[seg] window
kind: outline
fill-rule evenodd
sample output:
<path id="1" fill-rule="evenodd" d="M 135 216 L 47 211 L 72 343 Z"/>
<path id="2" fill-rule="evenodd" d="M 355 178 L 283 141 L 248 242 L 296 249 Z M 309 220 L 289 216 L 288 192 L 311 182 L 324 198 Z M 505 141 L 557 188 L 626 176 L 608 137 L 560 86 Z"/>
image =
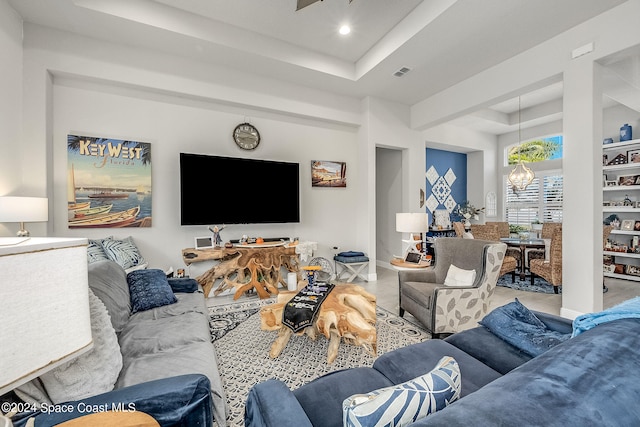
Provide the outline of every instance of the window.
<path id="1" fill-rule="evenodd" d="M 507 147 L 505 154 L 506 165 L 515 165 L 520 158 L 526 163 L 536 163 L 556 159 L 561 159 L 563 155 L 563 140 L 562 136 L 555 136 L 523 142 Z"/>
<path id="2" fill-rule="evenodd" d="M 526 163 L 535 163 L 535 177 L 532 183 L 523 191 L 515 193 L 508 183 L 507 177 L 512 168 L 508 167 L 504 177 L 504 183 L 506 190 L 505 201 L 506 219 L 509 223 L 527 226 L 536 220 L 543 222 L 562 222 L 563 186 L 563 177 L 559 162 L 562 157 L 563 149 L 563 139 L 561 135 L 524 142 L 507 147 L 505 151 L 505 157 L 507 165 L 514 165 L 520 157 Z"/>
<path id="3" fill-rule="evenodd" d="M 504 178 L 506 193 L 506 219 L 511 224 L 528 225 L 535 220 L 543 222 L 562 222 L 563 184 L 563 177 L 560 171 L 548 171 L 536 172 L 536 177 L 532 183 L 523 191 L 517 193 L 509 186 L 506 175 Z"/>

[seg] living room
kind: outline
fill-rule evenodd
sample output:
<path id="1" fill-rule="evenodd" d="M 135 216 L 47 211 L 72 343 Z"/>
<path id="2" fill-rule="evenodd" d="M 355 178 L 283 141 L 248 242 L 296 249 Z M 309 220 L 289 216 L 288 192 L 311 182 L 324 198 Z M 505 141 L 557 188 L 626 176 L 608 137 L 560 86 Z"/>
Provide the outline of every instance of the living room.
<path id="1" fill-rule="evenodd" d="M 373 257 L 367 274 L 373 280 L 377 263 L 387 259 L 376 259 L 376 239 L 375 156 L 376 146 L 402 151 L 402 205 L 393 211 L 420 211 L 418 193 L 424 185 L 425 146 L 469 152 L 469 200 L 480 206 L 487 191 L 498 193 L 498 208 L 502 209 L 500 164 L 502 147 L 513 143 L 513 133 L 499 138 L 446 123 L 454 117 L 500 99 L 506 99 L 559 79 L 564 81 L 564 118 L 544 127 L 540 133 L 564 133 L 565 223 L 569 234 L 576 237 L 566 243 L 566 268 L 574 272 L 564 283 L 563 312 L 569 316 L 601 308 L 601 297 L 595 284 L 591 292 L 584 292 L 585 283 L 599 283 L 599 234 L 583 232 L 600 224 L 600 207 L 599 143 L 604 137 L 616 135 L 621 123 L 638 124 L 633 110 L 586 111 L 585 94 L 598 88 L 592 79 L 594 65 L 621 54 L 628 55 L 640 40 L 633 25 L 622 24 L 634 14 L 635 1 L 625 2 L 576 27 L 411 106 L 372 97 L 356 98 L 277 81 L 148 49 L 99 40 L 22 21 L 9 2 L 3 1 L 3 49 L 10 60 L 6 71 L 3 125 L 5 132 L 1 190 L 4 195 L 49 196 L 51 205 L 49 223 L 30 224 L 36 235 L 105 237 L 100 231 L 84 232 L 67 228 L 64 194 L 67 156 L 65 138 L 71 133 L 151 142 L 154 160 L 155 218 L 153 228 L 130 233 L 155 268 L 181 267 L 180 249 L 192 246 L 193 238 L 207 231 L 202 227 L 179 227 L 178 155 L 181 151 L 301 162 L 301 183 L 309 176 L 310 160 L 334 160 L 347 163 L 347 188 L 338 190 L 319 190 L 301 184 L 302 221 L 295 225 L 231 226 L 224 230 L 226 240 L 244 235 L 287 236 L 319 242 L 318 255 L 330 257 L 333 246 L 361 250 Z M 257 124 L 264 141 L 253 153 L 242 153 L 229 136 L 234 127 L 245 120 Z M 571 61 L 570 52 L 591 40 L 598 40 L 592 53 Z M 207 194 L 218 207 L 232 201 L 215 201 L 215 186 L 232 177 L 218 177 Z M 592 140 L 594 144 L 572 149 L 572 141 Z M 603 128 L 583 125 L 604 117 Z M 3 224 L 5 236 L 14 234 L 14 224 Z M 585 259 L 593 259 L 594 269 L 580 269 Z M 615 27 L 617 31 L 603 33 L 603 29 Z"/>
<path id="2" fill-rule="evenodd" d="M 201 34 L 184 35 L 195 53 L 182 53 L 183 43 L 168 43 L 164 49 L 153 48 L 152 39 L 164 40 L 168 33 L 181 33 L 180 29 L 155 29 L 157 22 L 145 24 L 139 40 L 126 39 L 133 21 L 107 10 L 109 27 L 97 28 L 91 36 L 69 29 L 56 28 L 55 19 L 46 25 L 20 15 L 17 0 L 0 0 L 0 50 L 3 54 L 0 132 L 3 136 L 0 163 L 0 195 L 49 197 L 49 221 L 27 224 L 33 236 L 104 238 L 132 236 L 152 268 L 185 268 L 181 250 L 194 246 L 194 237 L 210 234 L 205 226 L 180 226 L 180 152 L 295 162 L 300 164 L 301 222 L 292 224 L 228 225 L 222 232 L 223 240 L 240 239 L 242 235 L 272 237 L 287 236 L 317 243 L 316 255 L 332 259 L 334 246 L 361 251 L 370 256 L 367 279 L 376 280 L 376 268 L 388 266 L 388 256 L 378 256 L 381 243 L 390 254 L 402 252 L 400 234 L 395 231 L 395 212 L 422 212 L 418 193 L 425 188 L 425 147 L 467 153 L 468 199 L 477 206 L 484 206 L 485 193 L 496 192 L 498 212 L 504 209 L 504 150 L 519 138 L 514 130 L 499 136 L 465 127 L 463 120 L 488 107 L 554 84 L 562 83 L 561 111 L 553 110 L 551 122 L 524 130 L 524 139 L 557 134 L 564 135 L 564 219 L 565 229 L 564 268 L 568 273 L 563 284 L 561 315 L 569 318 L 602 309 L 602 215 L 601 140 L 616 136 L 624 122 L 640 129 L 639 111 L 620 104 L 603 110 L 601 76 L 628 58 L 637 58 L 640 34 L 635 17 L 640 16 L 639 0 L 601 2 L 602 11 L 534 46 L 508 52 L 504 60 L 484 67 L 461 81 L 448 81 L 441 90 L 413 103 L 385 99 L 326 73 L 300 77 L 282 78 L 251 72 L 251 58 L 237 54 L 238 65 L 223 64 L 203 57 L 213 48 Z M 153 227 L 112 230 L 69 229 L 67 213 L 68 134 L 147 142 L 153 154 Z M 264 200 L 249 190 L 233 200 L 217 200 L 215 188 L 242 179 L 242 171 L 232 175 L 212 171 L 210 182 L 203 182 L 202 209 L 223 209 L 230 204 L 243 204 L 249 209 L 277 208 L 278 200 Z M 394 206 L 385 206 L 376 190 L 378 149 L 390 150 L 399 155 L 399 196 Z M 318 188 L 311 185 L 311 162 L 316 160 L 344 162 L 347 171 L 346 188 Z M 231 139 L 234 127 L 248 121 L 260 129 L 261 143 L 254 151 L 242 151 Z M 106 2 L 63 2 L 65 8 L 87 8 L 96 15 Z M 0 224 L 0 236 L 14 236 L 19 227 L 15 222 Z M 56 8 L 54 2 L 25 1 L 26 9 Z M 319 84 L 337 79 L 345 89 L 329 92 Z M 287 65 L 280 69 L 294 72 L 308 65 Z M 196 276 L 204 267 L 192 266 L 187 273 Z M 619 97 L 638 95 L 637 79 L 634 90 Z M 309 7 L 308 11 L 330 4 L 326 1 Z M 381 228 L 394 238 L 382 240 Z M 429 85 L 423 81 L 413 82 L 414 88 Z M 587 45 L 586 54 L 574 51 Z M 455 64 L 451 52 L 445 58 Z"/>

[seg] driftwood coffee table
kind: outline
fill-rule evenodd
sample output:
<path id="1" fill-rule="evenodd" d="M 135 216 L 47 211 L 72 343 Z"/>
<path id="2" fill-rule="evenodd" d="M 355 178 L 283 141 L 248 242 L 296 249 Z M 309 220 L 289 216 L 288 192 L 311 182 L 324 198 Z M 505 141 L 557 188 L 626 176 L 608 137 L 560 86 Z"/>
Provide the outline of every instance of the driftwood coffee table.
<path id="1" fill-rule="evenodd" d="M 336 358 L 339 345 L 341 341 L 358 346 L 363 346 L 371 355 L 375 356 L 377 352 L 376 315 L 376 296 L 365 291 L 361 286 L 351 284 L 336 284 L 335 288 L 329 293 L 321 306 L 314 324 L 297 333 L 297 335 L 305 334 L 314 341 L 319 333 L 323 335 L 329 340 L 327 363 L 332 363 Z M 276 303 L 264 307 L 260 310 L 261 326 L 262 330 L 278 332 L 277 338 L 272 345 L 269 353 L 270 357 L 275 358 L 279 356 L 288 343 L 293 331 L 282 323 L 283 311 L 286 303 L 297 294 L 297 291 L 282 291 L 278 294 Z"/>

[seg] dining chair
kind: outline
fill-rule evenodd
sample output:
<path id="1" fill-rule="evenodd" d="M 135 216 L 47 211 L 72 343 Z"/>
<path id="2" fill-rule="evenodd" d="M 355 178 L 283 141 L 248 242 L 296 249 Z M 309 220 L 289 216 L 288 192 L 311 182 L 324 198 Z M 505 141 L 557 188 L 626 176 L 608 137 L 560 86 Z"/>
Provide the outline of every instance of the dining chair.
<path id="1" fill-rule="evenodd" d="M 464 235 L 466 231 L 462 222 L 453 222 L 452 224 L 457 237 L 464 237 Z"/>
<path id="2" fill-rule="evenodd" d="M 486 221 L 486 225 L 496 225 L 498 232 L 500 238 L 510 238 L 510 229 L 508 221 Z M 521 259 L 521 252 L 520 248 L 508 246 L 507 248 L 506 255 L 514 257 L 517 261 Z"/>
<path id="3" fill-rule="evenodd" d="M 541 239 L 551 239 L 553 234 L 555 230 L 562 227 L 562 223 L 558 222 L 546 222 L 542 224 Z M 527 263 L 530 267 L 531 260 L 536 259 L 545 259 L 545 249 L 529 249 L 526 254 Z"/>
<path id="4" fill-rule="evenodd" d="M 531 274 L 531 284 L 534 285 L 534 279 L 536 275 L 543 278 L 554 287 L 554 292 L 559 294 L 559 288 L 562 284 L 562 227 L 557 227 L 553 232 L 551 239 L 549 250 L 549 259 L 531 259 L 529 262 L 529 267 Z"/>
<path id="5" fill-rule="evenodd" d="M 493 224 L 471 224 L 471 233 L 474 239 L 477 239 L 500 242 L 500 237 L 497 226 Z M 509 273 L 512 273 L 512 283 L 515 282 L 516 271 L 518 268 L 518 260 L 512 255 L 506 255 L 506 250 L 504 256 L 499 276 Z"/>

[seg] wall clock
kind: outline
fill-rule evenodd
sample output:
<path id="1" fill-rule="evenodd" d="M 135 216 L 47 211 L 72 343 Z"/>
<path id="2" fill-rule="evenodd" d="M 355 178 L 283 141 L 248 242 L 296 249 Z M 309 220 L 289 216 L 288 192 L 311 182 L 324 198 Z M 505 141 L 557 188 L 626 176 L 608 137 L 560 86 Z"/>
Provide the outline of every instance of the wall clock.
<path id="1" fill-rule="evenodd" d="M 241 123 L 234 129 L 233 134 L 233 138 L 236 144 L 241 148 L 247 150 L 253 150 L 259 145 L 260 141 L 260 135 L 257 129 L 252 125 L 248 123 Z"/>

